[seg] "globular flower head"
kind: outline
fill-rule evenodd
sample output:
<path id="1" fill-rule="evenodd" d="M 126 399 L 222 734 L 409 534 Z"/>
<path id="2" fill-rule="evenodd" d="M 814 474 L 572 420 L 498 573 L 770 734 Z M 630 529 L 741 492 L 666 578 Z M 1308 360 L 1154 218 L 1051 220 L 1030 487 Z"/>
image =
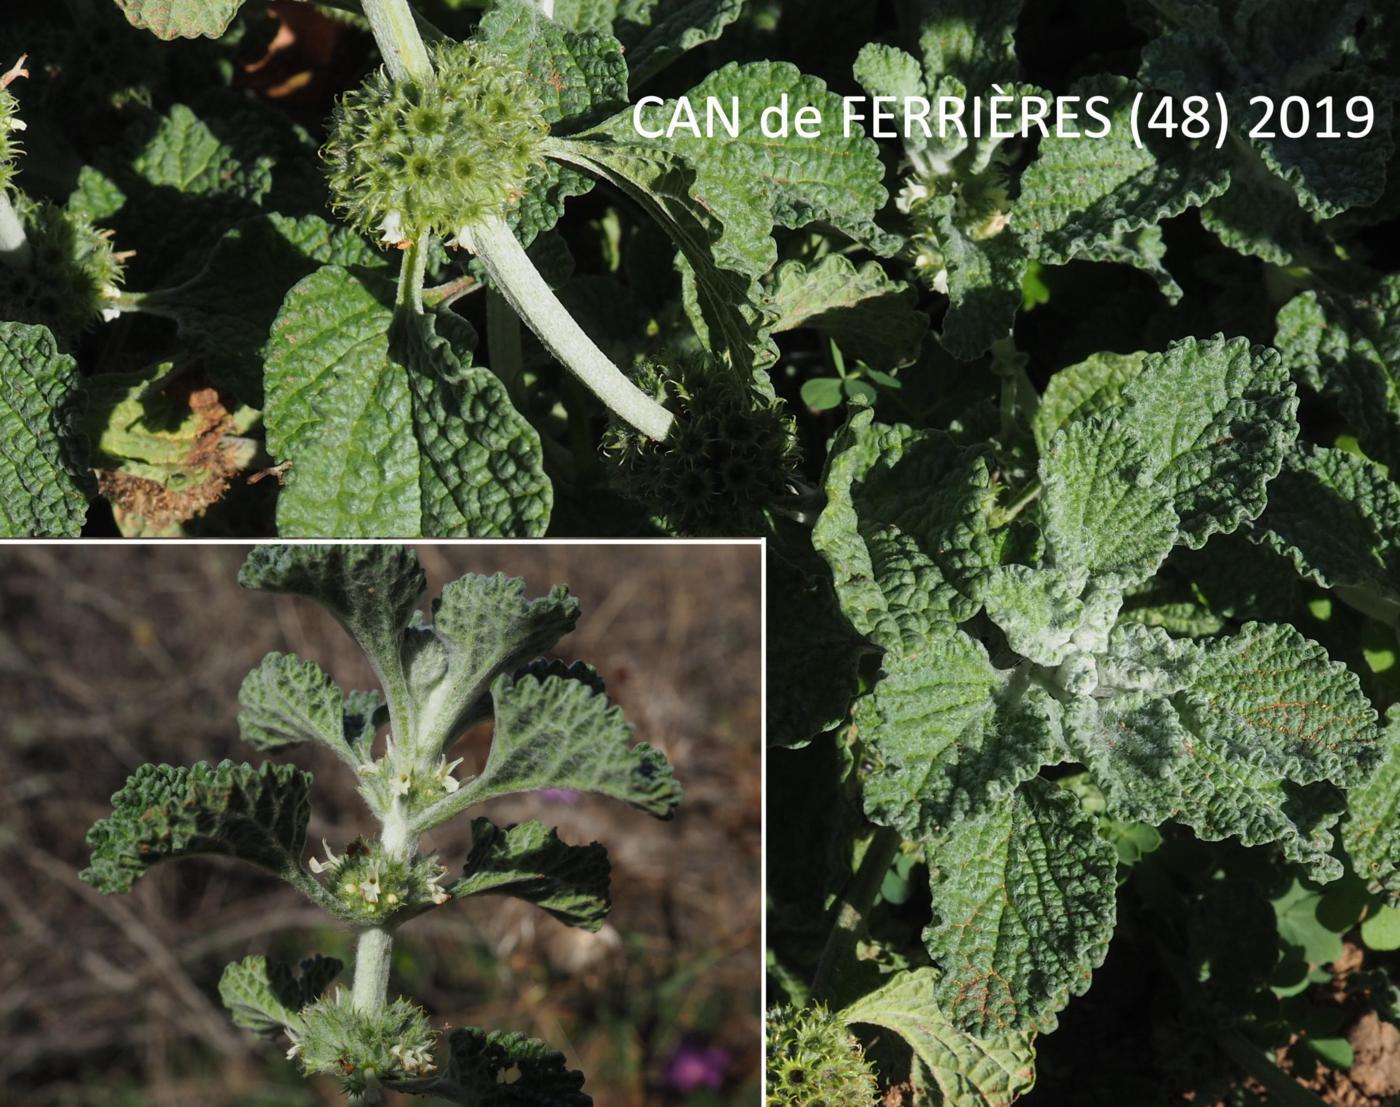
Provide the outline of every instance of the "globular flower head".
<path id="1" fill-rule="evenodd" d="M 344 1091 L 353 1096 L 363 1092 L 371 1080 L 384 1081 L 422 1079 L 438 1070 L 433 1054 L 434 1036 L 423 1009 L 401 997 L 378 1011 L 362 1011 L 346 1001 L 343 990 L 333 996 L 327 995 L 299 1011 L 301 1026 L 295 1037 L 295 1055 L 306 1073 L 326 1073 L 338 1078 Z"/>
<path id="2" fill-rule="evenodd" d="M 788 492 L 797 462 L 795 426 L 782 401 L 737 376 L 730 368 L 703 358 L 688 358 L 670 367 L 648 366 L 641 371 L 638 387 L 659 397 L 669 395 L 668 405 L 677 418 L 668 439 L 659 443 L 617 423 L 605 437 L 605 452 L 617 462 L 617 479 L 623 491 L 652 510 L 668 531 L 695 535 L 751 533 L 761 529 L 767 511 Z"/>
<path id="3" fill-rule="evenodd" d="M 774 1107 L 873 1107 L 877 1097 L 877 1084 L 872 1070 L 859 1045 L 844 1024 L 824 1007 L 820 1005 L 803 1009 L 787 1007 L 770 1012 L 767 1024 L 767 1075 L 768 1103 Z"/>
<path id="4" fill-rule="evenodd" d="M 337 855 L 328 844 L 323 842 L 327 860 L 312 859 L 307 865 L 313 873 L 322 877 L 326 887 L 335 895 L 339 913 L 356 921 L 377 923 L 404 912 L 415 913 L 449 901 L 452 897 L 440 885 L 447 872 L 434 856 L 410 861 L 387 856 L 379 844 L 358 839 L 347 847 L 345 854 Z"/>
<path id="5" fill-rule="evenodd" d="M 528 76 L 478 43 L 447 43 L 432 48 L 436 79 L 430 83 L 392 80 L 382 68 L 337 103 L 325 155 L 335 207 L 358 229 L 390 245 L 405 244 L 430 233 L 447 237 L 488 215 L 503 215 L 523 193 L 530 171 L 543 162 L 542 145 L 548 129 L 538 97 L 530 91 Z"/>
<path id="6" fill-rule="evenodd" d="M 18 215 L 26 226 L 34 260 L 28 270 L 4 269 L 0 273 L 0 307 L 4 318 L 45 325 L 66 341 L 72 342 L 88 327 L 115 314 L 115 302 L 119 294 L 126 254 L 114 250 L 111 232 L 97 228 L 86 216 L 70 212 L 46 200 L 36 202 L 17 192 L 12 198 Z"/>

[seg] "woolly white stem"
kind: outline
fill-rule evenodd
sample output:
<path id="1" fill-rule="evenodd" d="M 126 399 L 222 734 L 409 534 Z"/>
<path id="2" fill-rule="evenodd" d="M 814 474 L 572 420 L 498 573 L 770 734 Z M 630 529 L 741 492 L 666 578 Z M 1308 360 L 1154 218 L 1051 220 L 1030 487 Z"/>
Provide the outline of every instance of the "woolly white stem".
<path id="1" fill-rule="evenodd" d="M 433 81 L 434 73 L 430 59 L 407 0 L 363 0 L 363 9 L 391 77 L 397 80 Z"/>
<path id="2" fill-rule="evenodd" d="M 532 263 L 504 220 L 493 216 L 464 230 L 459 239 L 479 258 L 502 295 L 555 358 L 583 382 L 612 412 L 647 436 L 659 441 L 665 439 L 673 422 L 672 414 L 645 394 L 598 348 L 564 307 Z"/>

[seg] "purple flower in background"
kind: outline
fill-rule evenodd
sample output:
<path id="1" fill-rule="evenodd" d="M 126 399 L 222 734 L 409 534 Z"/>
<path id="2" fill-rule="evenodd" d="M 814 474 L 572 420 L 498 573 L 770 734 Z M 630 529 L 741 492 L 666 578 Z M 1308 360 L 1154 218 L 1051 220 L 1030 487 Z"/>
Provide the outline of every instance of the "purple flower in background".
<path id="1" fill-rule="evenodd" d="M 574 804 L 579 801 L 580 795 L 577 791 L 562 789 L 542 789 L 536 794 L 547 803 L 566 804 Z"/>
<path id="2" fill-rule="evenodd" d="M 723 1086 L 731 1059 L 730 1051 L 714 1046 L 708 1046 L 696 1041 L 687 1039 L 682 1041 L 665 1065 L 664 1081 L 669 1088 L 681 1094 L 689 1094 L 701 1089 L 717 1090 Z"/>

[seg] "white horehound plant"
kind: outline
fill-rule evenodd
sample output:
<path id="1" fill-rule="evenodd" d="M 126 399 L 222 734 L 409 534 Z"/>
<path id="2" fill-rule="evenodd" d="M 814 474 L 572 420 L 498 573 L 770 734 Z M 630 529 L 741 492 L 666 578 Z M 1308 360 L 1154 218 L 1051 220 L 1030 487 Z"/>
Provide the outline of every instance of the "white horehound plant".
<path id="1" fill-rule="evenodd" d="M 239 576 L 247 588 L 306 596 L 325 606 L 367 654 L 383 692 L 344 692 L 312 661 L 272 652 L 246 678 L 240 691 L 240 735 L 259 750 L 275 751 L 308 741 L 328 747 L 356 774 L 359 792 L 382 827 L 377 841 L 357 838 L 338 849 L 323 842 L 324 858 L 305 858 L 312 776 L 289 764 L 143 765 L 113 797 L 113 813 L 88 832 L 93 861 L 81 878 L 106 894 L 125 892 L 153 865 L 176 858 L 216 855 L 238 858 L 274 872 L 358 933 L 352 987 L 331 988 L 341 962 L 319 956 L 303 961 L 299 971 L 255 955 L 226 967 L 219 990 L 238 1025 L 269 1036 L 284 1035 L 304 1072 L 334 1074 L 357 1107 L 381 1104 L 385 1087 L 472 1104 L 588 1104 L 581 1074 L 566 1069 L 562 1055 L 523 1035 L 461 1027 L 439 1035 L 417 1003 L 387 994 L 395 931 L 408 920 L 469 895 L 505 893 L 534 903 L 565 924 L 597 931 L 610 908 L 609 865 L 603 845 L 569 846 L 538 821 L 501 828 L 484 818 L 473 819 L 471 849 L 460 878 L 418 847 L 423 835 L 487 798 L 555 787 L 609 795 L 664 820 L 672 815 L 682 793 L 663 754 L 646 744 L 631 745 L 632 731 L 590 667 L 532 660 L 575 626 L 579 607 L 563 585 L 531 601 L 518 578 L 468 575 L 445 586 L 427 622 L 418 609 L 426 579 L 413 551 L 398 546 L 327 546 L 254 548 Z M 489 717 L 495 721 L 490 754 L 475 776 L 463 777 L 451 746 L 467 726 Z M 376 733 L 387 723 L 387 736 L 376 757 Z"/>

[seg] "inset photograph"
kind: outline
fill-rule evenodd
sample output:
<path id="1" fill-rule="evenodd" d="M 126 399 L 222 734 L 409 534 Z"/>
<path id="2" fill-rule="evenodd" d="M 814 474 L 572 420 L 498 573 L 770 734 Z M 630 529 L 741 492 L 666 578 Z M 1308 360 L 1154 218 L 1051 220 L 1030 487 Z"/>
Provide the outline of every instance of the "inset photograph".
<path id="1" fill-rule="evenodd" d="M 0 551 L 0 909 L 3 1054 L 0 1103 L 151 1107 L 425 1103 L 738 1105 L 760 1101 L 761 548 L 741 545 L 245 545 L 11 546 Z"/>

